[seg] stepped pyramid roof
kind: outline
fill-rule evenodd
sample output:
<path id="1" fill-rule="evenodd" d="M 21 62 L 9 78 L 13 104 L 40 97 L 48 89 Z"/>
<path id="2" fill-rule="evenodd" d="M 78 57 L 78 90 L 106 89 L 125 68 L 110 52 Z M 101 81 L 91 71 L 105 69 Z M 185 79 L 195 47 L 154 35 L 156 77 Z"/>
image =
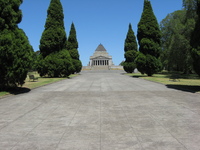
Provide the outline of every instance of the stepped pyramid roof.
<path id="1" fill-rule="evenodd" d="M 112 59 L 112 56 L 110 56 L 105 48 L 102 44 L 99 44 L 99 45 L 96 49 L 93 55 L 94 56 L 90 56 L 90 59 Z"/>
<path id="2" fill-rule="evenodd" d="M 106 51 L 106 50 L 102 44 L 100 44 L 95 51 Z"/>

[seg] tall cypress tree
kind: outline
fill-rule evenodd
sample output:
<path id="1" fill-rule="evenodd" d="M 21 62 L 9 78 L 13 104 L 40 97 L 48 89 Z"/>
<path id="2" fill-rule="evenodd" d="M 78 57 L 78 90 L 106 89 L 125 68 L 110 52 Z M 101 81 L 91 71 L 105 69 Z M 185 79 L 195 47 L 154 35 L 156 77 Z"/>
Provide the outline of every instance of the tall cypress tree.
<path id="1" fill-rule="evenodd" d="M 123 64 L 123 67 L 126 72 L 128 73 L 132 73 L 136 67 L 135 60 L 135 59 L 137 55 L 137 45 L 136 38 L 134 34 L 134 30 L 133 32 L 132 27 L 130 23 L 129 26 L 129 27 L 127 35 L 125 41 L 124 47 L 125 55 L 124 53 L 125 61 Z"/>
<path id="2" fill-rule="evenodd" d="M 63 76 L 67 76 L 71 74 L 73 69 L 72 62 L 69 52 L 66 49 L 66 44 L 67 40 L 66 35 L 64 24 L 64 17 L 62 5 L 60 1 L 61 0 L 51 0 L 49 7 L 47 11 L 47 17 L 45 27 L 45 29 L 42 35 L 40 42 L 40 52 L 41 54 L 39 58 L 40 60 L 38 66 L 38 71 L 41 76 L 58 77 Z"/>
<path id="3" fill-rule="evenodd" d="M 159 59 L 161 51 L 161 34 L 157 20 L 153 12 L 153 10 L 151 4 L 149 0 L 144 0 L 144 6 L 142 15 L 139 23 L 138 24 L 138 31 L 137 36 L 140 48 L 139 46 L 139 49 L 140 53 L 136 61 L 138 70 L 142 73 L 146 73 L 148 76 L 152 76 L 155 73 L 161 70 L 161 63 Z"/>
<path id="4" fill-rule="evenodd" d="M 193 67 L 196 73 L 200 76 L 200 0 L 197 0 L 197 19 L 194 31 L 193 32 L 191 40 L 192 52 L 193 63 Z"/>
<path id="5" fill-rule="evenodd" d="M 78 45 L 78 43 L 76 35 L 76 30 L 73 22 L 71 25 L 71 27 L 70 32 L 67 43 L 67 50 L 69 50 L 70 55 L 72 58 L 73 65 L 75 69 L 74 72 L 75 74 L 75 72 L 78 73 L 80 72 L 82 68 L 82 64 L 79 58 Z"/>
<path id="6" fill-rule="evenodd" d="M 0 65 L 1 63 L 0 70 L 0 90 L 12 87 L 22 86 L 24 84 L 24 80 L 26 79 L 29 68 L 32 61 L 32 57 L 33 51 L 32 47 L 29 43 L 28 39 L 23 30 L 18 28 L 18 24 L 21 22 L 22 18 L 22 13 L 20 9 L 19 8 L 21 4 L 24 1 L 20 0 L 1 0 L 0 3 Z"/>

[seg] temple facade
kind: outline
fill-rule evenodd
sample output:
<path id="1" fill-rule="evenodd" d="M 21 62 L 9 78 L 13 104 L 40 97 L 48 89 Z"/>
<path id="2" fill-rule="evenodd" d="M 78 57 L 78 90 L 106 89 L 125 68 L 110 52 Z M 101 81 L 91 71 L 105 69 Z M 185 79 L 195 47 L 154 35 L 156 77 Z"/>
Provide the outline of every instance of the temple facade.
<path id="1" fill-rule="evenodd" d="M 106 50 L 102 44 L 100 44 L 95 51 L 93 55 L 93 56 L 90 57 L 90 59 L 89 66 L 94 67 L 101 67 L 105 66 L 105 67 L 107 66 L 108 67 L 113 65 L 112 56 L 109 55 Z"/>

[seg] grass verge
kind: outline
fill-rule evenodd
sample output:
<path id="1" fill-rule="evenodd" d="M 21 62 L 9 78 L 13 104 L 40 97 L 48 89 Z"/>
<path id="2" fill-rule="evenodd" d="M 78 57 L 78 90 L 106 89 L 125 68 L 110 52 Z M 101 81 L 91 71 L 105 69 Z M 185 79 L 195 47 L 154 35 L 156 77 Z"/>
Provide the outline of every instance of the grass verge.
<path id="1" fill-rule="evenodd" d="M 67 78 L 44 78 L 39 76 L 39 74 L 35 73 L 30 73 L 32 74 L 36 77 L 38 77 L 38 80 L 34 81 L 30 80 L 29 79 L 28 75 L 25 81 L 25 84 L 21 87 L 17 88 L 13 90 L 5 91 L 0 91 L 0 97 L 1 97 L 11 94 L 15 94 L 24 93 L 30 91 L 32 89 L 46 85 L 57 82 L 62 80 L 71 78 L 79 75 L 77 74 L 73 74 L 71 75 Z"/>
<path id="2" fill-rule="evenodd" d="M 145 75 L 141 75 L 140 73 L 128 74 L 126 74 L 132 77 L 139 78 L 140 78 L 151 81 L 161 83 L 165 85 L 169 88 L 172 88 L 184 91 L 195 92 L 196 92 L 200 93 L 200 80 L 198 76 L 194 74 L 187 75 L 179 74 L 175 73 L 177 74 L 172 73 L 164 72 L 160 74 L 154 74 L 154 75 L 150 77 Z"/>

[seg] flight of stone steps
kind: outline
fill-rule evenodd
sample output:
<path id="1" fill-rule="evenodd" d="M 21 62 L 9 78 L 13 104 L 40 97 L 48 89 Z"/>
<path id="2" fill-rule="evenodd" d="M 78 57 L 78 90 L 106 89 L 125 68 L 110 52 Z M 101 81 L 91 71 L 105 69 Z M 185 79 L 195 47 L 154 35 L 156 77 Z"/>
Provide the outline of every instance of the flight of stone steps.
<path id="1" fill-rule="evenodd" d="M 90 69 L 93 70 L 109 70 L 109 66 L 94 66 Z"/>

